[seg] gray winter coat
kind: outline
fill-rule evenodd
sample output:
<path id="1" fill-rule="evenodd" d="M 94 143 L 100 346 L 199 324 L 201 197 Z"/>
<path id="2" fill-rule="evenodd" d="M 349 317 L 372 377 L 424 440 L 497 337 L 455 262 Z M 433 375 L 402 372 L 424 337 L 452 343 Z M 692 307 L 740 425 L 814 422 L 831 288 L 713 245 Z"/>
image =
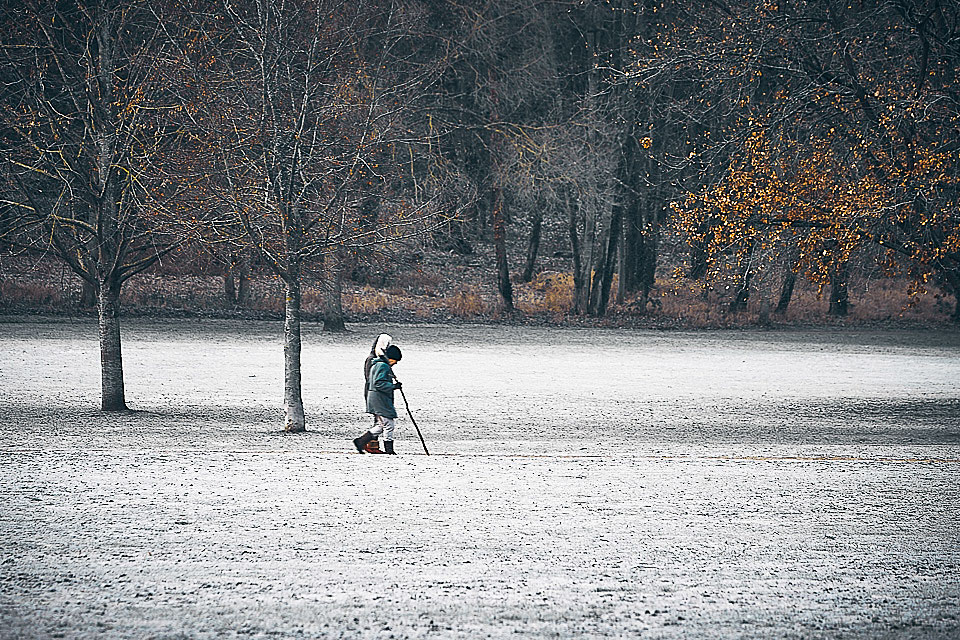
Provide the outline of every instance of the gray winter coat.
<path id="1" fill-rule="evenodd" d="M 388 418 L 396 418 L 398 414 L 394 404 L 395 379 L 391 367 L 384 357 L 373 360 L 369 378 L 368 394 L 366 400 L 366 412 Z"/>

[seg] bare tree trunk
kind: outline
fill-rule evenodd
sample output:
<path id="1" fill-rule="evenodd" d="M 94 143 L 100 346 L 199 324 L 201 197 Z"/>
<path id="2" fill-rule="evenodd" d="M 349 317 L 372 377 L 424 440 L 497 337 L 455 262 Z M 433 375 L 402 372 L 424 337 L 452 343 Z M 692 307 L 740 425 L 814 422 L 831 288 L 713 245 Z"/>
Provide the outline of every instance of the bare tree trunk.
<path id="1" fill-rule="evenodd" d="M 286 293 L 284 335 L 284 390 L 285 432 L 305 432 L 305 418 L 302 399 L 301 384 L 301 292 L 298 267 L 291 267 L 286 277 Z"/>
<path id="2" fill-rule="evenodd" d="M 732 300 L 728 309 L 732 312 L 746 311 L 750 293 L 750 287 L 753 274 L 753 258 L 754 244 L 751 240 L 747 252 L 746 262 L 740 280 L 740 285 L 733 300 Z"/>
<path id="3" fill-rule="evenodd" d="M 619 304 L 623 304 L 625 300 L 626 288 L 626 281 L 628 277 L 627 270 L 627 266 L 628 262 L 626 254 L 628 250 L 627 241 L 627 230 L 631 224 L 629 218 L 626 214 L 621 221 L 622 229 L 619 235 L 618 250 L 617 271 L 619 275 L 615 301 Z"/>
<path id="4" fill-rule="evenodd" d="M 230 262 L 224 273 L 224 292 L 227 303 L 235 307 L 244 307 L 249 299 L 249 259 L 247 250 L 242 250 L 238 253 L 230 256 Z"/>
<path id="5" fill-rule="evenodd" d="M 603 241 L 604 247 L 595 278 L 595 290 L 591 296 L 592 314 L 599 317 L 605 315 L 608 304 L 616 260 L 617 249 L 619 245 L 619 239 L 622 226 L 622 206 L 614 205 L 612 209 L 610 219 L 606 231 L 606 237 Z"/>
<path id="6" fill-rule="evenodd" d="M 539 207 L 533 218 L 531 231 L 527 247 L 526 258 L 526 263 L 521 278 L 522 282 L 529 282 L 533 279 L 533 275 L 538 254 L 542 231 L 543 212 Z"/>
<path id="7" fill-rule="evenodd" d="M 502 205 L 502 195 L 498 186 L 492 213 L 493 217 L 494 237 L 498 283 L 498 287 L 504 311 L 511 314 L 514 310 L 512 295 L 512 286 L 510 281 L 508 264 L 506 252 L 506 234 L 504 216 Z"/>
<path id="8" fill-rule="evenodd" d="M 223 278 L 224 280 L 224 296 L 228 305 L 232 306 L 236 306 L 237 302 L 237 293 L 234 278 L 233 265 L 228 265 L 224 272 Z"/>
<path id="9" fill-rule="evenodd" d="M 849 269 L 849 263 L 845 261 L 840 264 L 835 266 L 832 271 L 831 280 L 831 291 L 829 309 L 829 314 L 833 316 L 842 317 L 846 316 L 849 311 L 849 297 L 847 284 Z"/>
<path id="10" fill-rule="evenodd" d="M 126 410 L 121 349 L 120 314 L 119 301 L 120 285 L 113 277 L 100 283 L 97 294 L 102 387 L 101 392 L 101 410 L 106 411 L 121 411 Z"/>
<path id="11" fill-rule="evenodd" d="M 284 335 L 284 391 L 285 431 L 295 433 L 305 431 L 305 417 L 302 398 L 301 368 L 301 254 L 303 235 L 301 211 L 295 206 L 290 206 L 285 213 L 285 226 L 284 235 L 286 262 L 283 278 L 286 285 Z"/>
<path id="12" fill-rule="evenodd" d="M 338 250 L 324 256 L 324 269 L 325 273 L 324 292 L 324 322 L 323 331 L 341 333 L 346 331 L 342 303 L 342 258 Z"/>
<path id="13" fill-rule="evenodd" d="M 98 305 L 98 298 L 95 285 L 90 284 L 86 279 L 81 279 L 81 283 L 80 306 L 86 309 L 90 309 Z"/>
<path id="14" fill-rule="evenodd" d="M 637 291 L 639 286 L 643 251 L 642 216 L 642 200 L 638 186 L 639 181 L 636 175 L 638 168 L 636 160 L 636 140 L 628 139 L 622 145 L 622 153 L 625 157 L 621 160 L 620 221 L 618 248 L 618 273 L 617 302 L 622 304 L 627 296 Z"/>
<path id="15" fill-rule="evenodd" d="M 781 293 L 775 313 L 782 314 L 786 312 L 791 301 L 795 286 L 797 275 L 792 269 L 789 269 L 784 277 L 781 289 Z"/>
<path id="16" fill-rule="evenodd" d="M 644 236 L 642 227 L 643 219 L 639 198 L 632 198 L 632 201 L 625 206 L 620 237 L 619 279 L 617 296 L 619 302 L 623 302 L 626 297 L 640 290 L 641 286 L 644 260 Z"/>
<path id="17" fill-rule="evenodd" d="M 239 307 L 245 307 L 249 301 L 250 297 L 250 289 L 249 285 L 250 279 L 250 257 L 248 251 L 242 250 L 235 268 L 237 282 L 236 293 L 236 302 Z"/>
<path id="18" fill-rule="evenodd" d="M 658 211 L 654 209 L 650 211 L 641 233 L 640 278 L 640 287 L 645 305 L 656 282 L 656 270 L 658 261 L 660 244 L 660 232 Z"/>
<path id="19" fill-rule="evenodd" d="M 590 298 L 592 290 L 595 261 L 597 226 L 597 211 L 591 209 L 585 211 L 583 235 L 581 239 L 581 266 L 583 270 L 583 277 L 584 287 L 582 292 L 583 298 L 579 306 L 581 314 L 588 314 L 590 310 Z"/>
<path id="20" fill-rule="evenodd" d="M 582 315 L 586 313 L 589 294 L 589 263 L 584 264 L 584 259 L 581 253 L 581 241 L 578 235 L 578 211 L 580 207 L 579 202 L 571 203 L 567 198 L 567 206 L 569 214 L 568 221 L 568 230 L 573 258 L 574 284 L 573 307 L 573 314 Z"/>
<path id="21" fill-rule="evenodd" d="M 623 251 L 621 258 L 620 282 L 618 288 L 618 297 L 624 297 L 630 294 L 639 293 L 645 306 L 655 282 L 659 251 L 660 237 L 659 208 L 661 200 L 657 190 L 641 188 L 642 181 L 635 174 L 644 172 L 644 167 L 635 162 L 633 172 L 624 175 L 623 181 L 631 180 L 632 192 L 624 192 L 625 203 L 623 210 L 622 235 L 623 239 L 620 244 Z M 654 175 L 654 170 L 646 162 L 646 172 Z"/>
<path id="22" fill-rule="evenodd" d="M 606 251 L 608 246 L 606 240 L 610 231 L 612 214 L 609 207 L 604 205 L 603 217 L 597 227 L 595 233 L 599 251 L 594 252 L 594 259 L 590 267 L 590 291 L 588 299 L 588 314 L 593 315 L 598 315 L 599 299 L 602 286 L 603 271 L 607 256 Z"/>
<path id="23" fill-rule="evenodd" d="M 952 292 L 955 298 L 955 306 L 954 311 L 951 317 L 954 322 L 960 324 L 960 270 L 956 269 L 946 269 L 944 275 L 950 292 Z"/>

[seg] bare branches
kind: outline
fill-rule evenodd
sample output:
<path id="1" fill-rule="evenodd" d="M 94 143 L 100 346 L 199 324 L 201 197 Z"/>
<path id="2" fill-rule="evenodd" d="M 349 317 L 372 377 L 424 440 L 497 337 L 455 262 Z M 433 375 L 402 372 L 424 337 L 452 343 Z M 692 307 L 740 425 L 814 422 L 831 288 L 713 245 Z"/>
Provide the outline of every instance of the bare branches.
<path id="1" fill-rule="evenodd" d="M 5 199 L 18 205 L 20 223 L 5 229 L 3 240 L 38 249 L 53 248 L 82 278 L 104 282 L 122 278 L 138 266 L 143 259 L 137 237 L 153 231 L 149 252 L 168 242 L 148 213 L 164 205 L 154 192 L 150 168 L 163 144 L 158 116 L 164 107 L 160 89 L 157 38 L 160 31 L 155 12 L 146 10 L 146 3 L 121 4 L 106 1 L 80 6 L 27 3 L 7 22 L 2 35 L 2 70 L 8 81 L 4 89 L 2 117 L 8 133 L 4 141 L 8 151 L 4 170 L 9 188 Z"/>

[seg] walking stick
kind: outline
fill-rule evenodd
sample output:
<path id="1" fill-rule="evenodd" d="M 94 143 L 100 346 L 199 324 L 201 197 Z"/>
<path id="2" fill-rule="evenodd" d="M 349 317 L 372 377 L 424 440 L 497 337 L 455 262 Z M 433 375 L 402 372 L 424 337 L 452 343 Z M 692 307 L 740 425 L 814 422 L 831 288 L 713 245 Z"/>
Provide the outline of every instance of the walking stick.
<path id="1" fill-rule="evenodd" d="M 421 432 L 410 410 L 410 408 L 406 398 L 402 387 L 401 386 L 400 391 L 406 407 L 406 410 L 417 432 L 423 446 L 426 455 L 430 455 Z"/>

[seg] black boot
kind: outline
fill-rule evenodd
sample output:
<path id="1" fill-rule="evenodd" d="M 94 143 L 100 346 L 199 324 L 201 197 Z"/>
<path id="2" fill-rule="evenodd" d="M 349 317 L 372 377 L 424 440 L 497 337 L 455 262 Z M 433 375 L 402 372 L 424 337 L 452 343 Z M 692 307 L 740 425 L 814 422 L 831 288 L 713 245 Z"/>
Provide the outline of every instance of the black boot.
<path id="1" fill-rule="evenodd" d="M 395 454 L 393 445 L 395 443 L 391 440 L 384 440 L 383 445 L 384 443 L 384 449 L 383 453 L 390 454 Z"/>
<path id="2" fill-rule="evenodd" d="M 368 431 L 361 435 L 359 438 L 352 440 L 359 453 L 365 453 L 366 445 L 372 441 L 375 437 Z"/>

